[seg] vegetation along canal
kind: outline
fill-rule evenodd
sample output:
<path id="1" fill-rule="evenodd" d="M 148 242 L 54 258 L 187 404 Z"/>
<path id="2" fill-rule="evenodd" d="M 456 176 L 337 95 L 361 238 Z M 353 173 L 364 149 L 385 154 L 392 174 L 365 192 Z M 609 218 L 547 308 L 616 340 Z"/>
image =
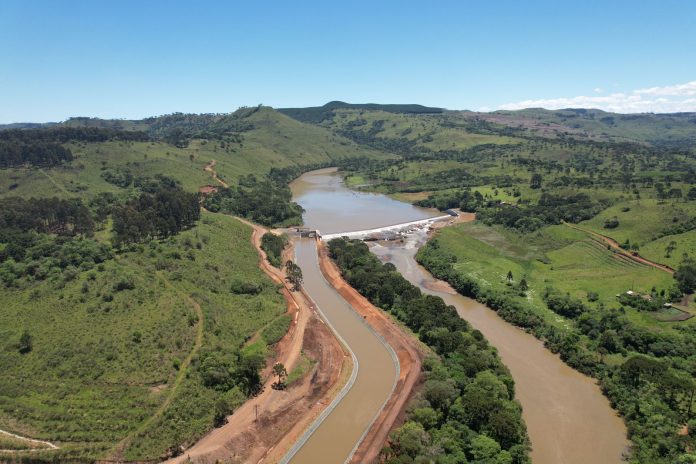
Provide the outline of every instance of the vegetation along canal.
<path id="1" fill-rule="evenodd" d="M 495 312 L 475 301 L 457 294 L 447 288 L 416 263 L 414 256 L 418 248 L 426 240 L 425 233 L 416 233 L 403 243 L 392 242 L 372 246 L 372 251 L 385 260 L 390 260 L 407 279 L 427 293 L 442 297 L 446 303 L 455 306 L 459 314 L 481 332 L 498 351 L 515 380 L 517 398 L 523 406 L 523 415 L 533 447 L 532 457 L 534 464 L 554 464 L 619 463 L 627 444 L 625 426 L 593 380 L 568 367 L 558 357 L 547 350 L 539 340 L 502 320 Z M 354 429 L 348 441 L 358 439 L 362 432 L 355 430 L 368 424 L 365 419 L 373 416 L 389 393 L 390 383 L 394 377 L 393 367 L 385 374 L 376 365 L 393 366 L 386 350 L 354 316 L 346 305 L 323 279 L 316 263 L 314 244 L 302 243 L 298 249 L 298 262 L 304 270 L 306 289 L 322 309 L 336 313 L 327 316 L 355 353 L 362 372 L 391 380 L 379 382 L 374 377 L 359 388 L 355 386 L 342 402 L 353 406 L 347 408 L 355 420 L 348 429 L 348 424 L 326 420 L 315 433 L 332 437 L 327 443 L 314 445 L 322 462 L 337 453 L 337 439 L 348 439 L 346 430 Z M 305 222 L 308 227 L 319 229 L 323 234 L 371 228 L 434 216 L 439 213 L 399 202 L 382 195 L 356 192 L 344 186 L 340 176 L 332 170 L 320 170 L 305 174 L 292 184 L 294 200 L 305 208 Z M 334 462 L 342 462 L 352 445 L 344 444 Z M 363 330 L 350 338 L 343 334 L 344 324 L 357 326 L 345 329 L 348 333 L 363 326 Z M 313 441 L 309 440 L 302 451 L 308 452 Z M 374 348 L 364 349 L 366 343 L 374 343 Z M 359 413 L 364 415 L 362 422 L 357 423 Z M 300 462 L 321 462 L 309 459 Z"/>

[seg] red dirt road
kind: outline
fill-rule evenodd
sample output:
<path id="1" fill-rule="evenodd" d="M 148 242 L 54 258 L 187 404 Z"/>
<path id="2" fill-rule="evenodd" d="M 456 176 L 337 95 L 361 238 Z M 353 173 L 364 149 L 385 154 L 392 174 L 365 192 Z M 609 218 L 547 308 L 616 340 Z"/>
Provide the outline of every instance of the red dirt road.
<path id="1" fill-rule="evenodd" d="M 602 240 L 618 253 L 635 262 L 653 267 L 668 273 L 672 274 L 676 271 L 670 267 L 666 265 L 649 260 L 637 254 L 630 253 L 620 247 L 619 243 L 612 238 L 590 230 L 585 229 L 570 223 L 564 223 L 566 226 L 594 236 Z"/>
<path id="2" fill-rule="evenodd" d="M 327 327 L 320 320 L 308 299 L 300 292 L 290 292 L 283 272 L 269 264 L 260 245 L 263 234 L 267 232 L 265 228 L 238 218 L 242 222 L 253 228 L 252 241 L 260 256 L 259 267 L 278 284 L 284 285 L 281 290 L 287 302 L 288 312 L 294 320 L 289 331 L 276 346 L 276 355 L 262 374 L 266 379 L 261 393 L 247 401 L 229 417 L 227 424 L 213 430 L 180 455 L 165 462 L 170 463 L 182 463 L 186 462 L 203 463 L 232 460 L 236 462 L 276 462 L 320 413 L 340 389 L 352 370 L 351 359 Z M 317 363 L 304 377 L 285 391 L 273 390 L 270 385 L 276 380 L 269 368 L 276 362 L 282 362 L 290 373 L 303 354 Z"/>

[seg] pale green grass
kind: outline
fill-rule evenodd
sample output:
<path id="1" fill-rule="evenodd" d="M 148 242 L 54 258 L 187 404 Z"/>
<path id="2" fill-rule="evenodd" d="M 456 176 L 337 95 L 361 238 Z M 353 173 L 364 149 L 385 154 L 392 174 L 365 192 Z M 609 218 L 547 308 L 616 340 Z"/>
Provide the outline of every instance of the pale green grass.
<path id="1" fill-rule="evenodd" d="M 477 223 L 459 225 L 443 229 L 437 236 L 442 247 L 457 256 L 458 260 L 454 267 L 460 272 L 474 278 L 486 287 L 505 289 L 507 272 L 512 271 L 515 283 L 524 278 L 528 282 L 530 290 L 526 298 L 546 320 L 559 324 L 564 320 L 546 308 L 542 296 L 546 287 L 552 287 L 585 301 L 589 292 L 598 293 L 600 302 L 607 307 L 617 307 L 616 295 L 631 289 L 643 293 L 649 293 L 654 285 L 658 290 L 670 288 L 674 281 L 668 273 L 620 258 L 602 244 L 588 235 L 564 226 L 550 226 L 532 234 L 522 235 L 497 227 L 493 228 Z M 654 327 L 662 326 L 668 323 L 657 322 L 654 315 L 641 313 L 628 309 L 629 317 L 642 324 Z"/>

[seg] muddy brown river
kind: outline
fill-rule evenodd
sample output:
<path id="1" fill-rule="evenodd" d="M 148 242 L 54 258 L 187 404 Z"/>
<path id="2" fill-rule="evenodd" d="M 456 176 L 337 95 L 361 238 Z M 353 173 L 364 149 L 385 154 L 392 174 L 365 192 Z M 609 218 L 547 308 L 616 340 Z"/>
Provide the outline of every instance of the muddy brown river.
<path id="1" fill-rule="evenodd" d="M 382 259 L 392 262 L 407 279 L 427 293 L 440 296 L 487 338 L 511 372 L 516 384 L 516 397 L 522 405 L 524 418 L 532 445 L 533 464 L 612 464 L 622 462 L 622 454 L 628 445 L 624 423 L 610 406 L 593 379 L 570 368 L 533 336 L 505 322 L 495 312 L 475 301 L 454 293 L 433 290 L 436 280 L 414 260 L 415 251 L 426 241 L 425 233 L 414 233 L 403 243 L 392 242 L 372 245 L 370 249 Z M 295 456 L 292 462 L 305 464 L 343 462 L 362 435 L 360 428 L 369 425 L 391 390 L 384 378 L 394 379 L 396 374 L 388 351 L 324 279 L 319 271 L 313 243 L 301 243 L 297 252 L 298 262 L 303 270 L 306 290 L 326 313 L 327 318 L 354 352 L 359 363 L 359 372 L 354 386 Z M 305 224 L 326 234 L 372 228 L 436 216 L 439 212 L 396 201 L 383 195 L 358 192 L 348 189 L 333 168 L 307 173 L 291 184 L 294 199 L 305 208 Z M 369 368 L 370 382 L 357 384 Z M 393 369 L 385 376 L 380 371 L 390 365 Z M 340 418 L 345 413 L 350 418 L 362 418 L 345 421 Z"/>

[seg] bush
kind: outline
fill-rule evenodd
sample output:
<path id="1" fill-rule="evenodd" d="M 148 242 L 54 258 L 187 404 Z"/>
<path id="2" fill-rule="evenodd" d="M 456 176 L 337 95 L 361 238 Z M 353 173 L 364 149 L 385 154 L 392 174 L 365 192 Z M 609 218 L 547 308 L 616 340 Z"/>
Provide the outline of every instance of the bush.
<path id="1" fill-rule="evenodd" d="M 113 285 L 113 289 L 115 292 L 119 292 L 125 290 L 130 290 L 135 288 L 135 284 L 132 278 L 133 277 L 122 277 L 120 280 Z"/>
<path id="2" fill-rule="evenodd" d="M 231 292 L 235 294 L 242 295 L 256 295 L 260 293 L 263 288 L 261 284 L 253 282 L 243 281 L 239 279 L 235 279 L 231 285 Z"/>
<path id="3" fill-rule="evenodd" d="M 606 219 L 603 227 L 606 229 L 614 229 L 618 227 L 620 223 L 618 219 L 615 215 L 614 217 Z"/>
<path id="4" fill-rule="evenodd" d="M 26 354 L 33 350 L 33 338 L 30 333 L 25 329 L 19 340 L 18 349 L 21 354 Z"/>
<path id="5" fill-rule="evenodd" d="M 284 314 L 270 323 L 268 326 L 264 328 L 261 335 L 267 345 L 272 345 L 278 342 L 288 331 L 293 318 L 286 314 Z"/>

